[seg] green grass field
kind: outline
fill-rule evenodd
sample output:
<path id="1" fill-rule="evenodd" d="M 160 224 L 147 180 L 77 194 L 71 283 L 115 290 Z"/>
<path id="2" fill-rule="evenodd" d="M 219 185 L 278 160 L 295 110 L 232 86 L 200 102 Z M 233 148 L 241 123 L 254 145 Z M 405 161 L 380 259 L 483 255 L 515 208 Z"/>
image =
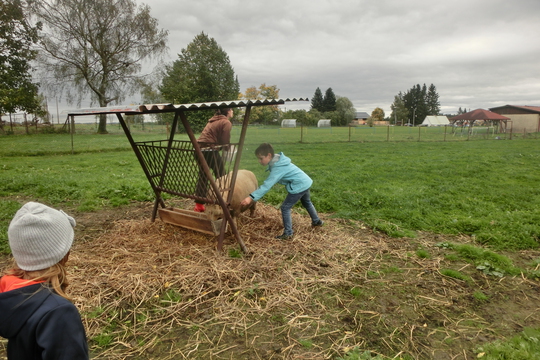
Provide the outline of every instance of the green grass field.
<path id="1" fill-rule="evenodd" d="M 319 130 L 336 132 L 348 129 L 308 129 L 313 142 L 300 143 L 294 139 L 299 129 L 276 129 L 250 128 L 248 132 L 241 167 L 254 171 L 261 183 L 266 175 L 263 167 L 259 166 L 253 154 L 255 147 L 263 140 L 275 144 L 276 151 L 283 151 L 313 178 L 312 198 L 319 211 L 332 214 L 338 218 L 361 220 L 370 226 L 394 236 L 414 236 L 416 231 L 450 234 L 467 234 L 475 237 L 477 241 L 497 249 L 524 249 L 537 247 L 540 234 L 540 142 L 534 139 L 444 142 L 345 142 L 327 143 L 328 135 Z M 0 136 L 1 175 L 2 183 L 0 194 L 5 199 L 0 206 L 3 230 L 18 206 L 13 200 L 15 196 L 35 199 L 56 206 L 68 204 L 82 211 L 93 211 L 105 206 L 120 206 L 131 201 L 152 201 L 153 194 L 125 136 L 121 133 L 106 135 L 74 135 L 72 156 L 72 138 L 67 134 Z M 262 201 L 278 206 L 285 195 L 285 188 L 276 186 Z M 137 141 L 163 139 L 165 132 L 156 129 L 133 134 Z M 2 230 L 0 243 L 6 252 L 6 234 Z M 185 139 L 186 135 L 178 135 L 177 139 Z M 239 134 L 236 128 L 233 137 Z"/>
<path id="2" fill-rule="evenodd" d="M 302 135 L 300 129 L 254 128 L 248 130 L 241 167 L 254 171 L 261 183 L 266 176 L 265 169 L 257 163 L 253 151 L 260 142 L 272 142 L 277 151 L 282 151 L 313 178 L 312 199 L 319 211 L 341 219 L 361 220 L 369 227 L 396 237 L 416 237 L 418 230 L 439 234 L 464 234 L 472 236 L 483 247 L 466 244 L 437 243 L 436 247 L 453 249 L 452 255 L 475 263 L 488 263 L 492 266 L 483 270 L 485 274 L 503 269 L 507 275 L 522 275 L 502 253 L 538 248 L 540 233 L 540 142 L 533 137 L 496 140 L 478 138 L 474 141 L 416 141 L 387 141 L 384 136 L 376 140 L 343 139 L 349 129 L 309 129 Z M 153 201 L 153 193 L 123 132 L 115 131 L 108 135 L 98 135 L 82 131 L 72 138 L 66 134 L 0 136 L 0 253 L 8 253 L 7 226 L 22 202 L 36 200 L 57 207 L 75 207 L 82 212 L 91 212 L 106 208 L 120 207 L 134 201 Z M 486 358 L 516 358 L 516 354 L 526 353 L 532 360 L 538 351 L 537 330 L 526 330 L 509 341 L 491 343 L 478 350 Z M 164 139 L 166 130 L 156 127 L 142 131 L 134 131 L 135 140 L 139 141 Z M 277 186 L 262 201 L 278 207 L 285 195 L 283 187 Z M 440 271 L 444 276 L 463 281 L 463 289 L 468 289 L 470 278 L 455 269 L 446 269 Z M 357 349 L 350 352 L 344 359 L 370 359 L 371 355 Z M 475 304 L 488 301 L 485 293 L 475 292 Z M 431 256 L 428 251 L 418 249 L 415 256 L 421 259 Z M 425 129 L 395 129 L 403 137 L 410 131 L 420 132 Z M 301 345 L 307 348 L 311 343 L 306 339 Z M 232 137 L 240 133 L 236 127 Z M 331 134 L 340 135 L 332 141 Z M 370 290 L 367 282 L 362 289 Z M 186 139 L 185 135 L 179 135 L 177 139 Z M 449 259 L 444 266 L 453 265 Z"/>

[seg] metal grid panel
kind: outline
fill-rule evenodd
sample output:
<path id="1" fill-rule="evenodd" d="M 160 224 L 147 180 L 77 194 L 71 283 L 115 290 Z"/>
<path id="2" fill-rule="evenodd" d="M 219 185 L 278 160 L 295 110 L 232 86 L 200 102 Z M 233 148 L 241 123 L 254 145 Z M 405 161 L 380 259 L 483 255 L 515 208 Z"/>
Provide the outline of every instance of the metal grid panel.
<path id="1" fill-rule="evenodd" d="M 207 203 L 218 203 L 217 198 L 213 190 L 208 183 L 205 176 L 201 173 L 199 165 L 193 145 L 190 141 L 173 141 L 169 150 L 168 147 L 169 142 L 165 140 L 155 141 L 137 142 L 136 146 L 140 153 L 145 166 L 148 170 L 153 187 L 162 192 L 193 199 L 201 200 Z M 230 178 L 232 175 L 233 158 L 223 159 L 223 172 L 224 176 L 217 183 L 220 191 L 222 195 L 229 190 Z M 212 157 L 217 160 L 216 156 L 223 157 L 223 146 L 213 147 Z M 238 144 L 229 144 L 228 148 L 239 146 Z M 207 162 L 211 169 L 212 165 Z M 196 190 L 199 185 L 199 191 Z"/>

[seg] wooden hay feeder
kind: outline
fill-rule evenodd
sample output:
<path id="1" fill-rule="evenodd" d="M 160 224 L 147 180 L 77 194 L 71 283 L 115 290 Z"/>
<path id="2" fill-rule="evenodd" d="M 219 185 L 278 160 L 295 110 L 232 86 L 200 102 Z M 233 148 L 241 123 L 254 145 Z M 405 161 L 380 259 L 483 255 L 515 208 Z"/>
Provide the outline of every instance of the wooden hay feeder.
<path id="1" fill-rule="evenodd" d="M 287 101 L 307 101 L 307 99 L 267 99 L 265 100 L 227 101 L 178 105 L 168 104 L 160 104 L 76 110 L 68 112 L 72 124 L 71 128 L 74 129 L 74 116 L 112 114 L 116 115 L 155 194 L 155 200 L 152 216 L 152 222 L 158 215 L 164 222 L 212 235 L 219 235 L 217 249 L 222 250 L 224 236 L 228 225 L 244 252 L 248 251 L 233 221 L 227 204 L 232 199 L 234 186 L 240 162 L 251 109 L 254 106 L 275 106 L 283 104 Z M 222 108 L 237 108 L 246 107 L 239 142 L 228 144 L 205 144 L 205 148 L 201 149 L 187 119 L 187 112 L 201 110 L 214 110 Z M 175 113 L 171 129 L 176 129 L 181 122 L 190 141 L 174 140 L 175 131 L 171 131 L 168 139 L 162 140 L 138 142 L 134 140 L 123 116 L 153 114 L 158 113 Z M 222 219 L 210 219 L 206 214 L 167 206 L 162 196 L 163 193 L 199 201 L 209 204 L 217 204 L 223 209 Z M 225 174 L 230 177 L 228 188 L 220 188 L 215 180 L 216 169 L 210 169 L 209 162 L 213 164 L 215 159 L 209 157 L 209 153 L 223 161 Z M 228 192 L 228 199 L 223 198 L 224 192 Z"/>

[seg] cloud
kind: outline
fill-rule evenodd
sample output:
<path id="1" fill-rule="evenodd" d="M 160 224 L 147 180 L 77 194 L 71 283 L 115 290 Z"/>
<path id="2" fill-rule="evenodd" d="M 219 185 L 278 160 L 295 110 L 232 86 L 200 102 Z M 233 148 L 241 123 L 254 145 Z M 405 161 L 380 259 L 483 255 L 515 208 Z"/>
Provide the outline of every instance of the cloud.
<path id="1" fill-rule="evenodd" d="M 540 106 L 540 44 L 535 38 L 540 32 L 540 24 L 537 20 L 540 4 L 538 0 L 517 0 L 512 2 L 499 0 L 458 0 L 442 2 L 423 0 L 317 0 L 262 1 L 254 0 L 203 0 L 179 3 L 171 0 L 151 0 L 151 13 L 159 22 L 159 26 L 169 30 L 170 62 L 198 34 L 203 31 L 216 40 L 228 54 L 243 89 L 264 83 L 277 85 L 283 97 L 311 97 L 318 86 L 323 92 L 330 86 L 337 95 L 348 97 L 358 110 L 370 112 L 379 105 L 390 115 L 390 105 L 398 92 L 404 92 L 417 84 L 435 84 L 444 111 L 455 112 L 459 107 L 482 108 L 507 104 Z"/>

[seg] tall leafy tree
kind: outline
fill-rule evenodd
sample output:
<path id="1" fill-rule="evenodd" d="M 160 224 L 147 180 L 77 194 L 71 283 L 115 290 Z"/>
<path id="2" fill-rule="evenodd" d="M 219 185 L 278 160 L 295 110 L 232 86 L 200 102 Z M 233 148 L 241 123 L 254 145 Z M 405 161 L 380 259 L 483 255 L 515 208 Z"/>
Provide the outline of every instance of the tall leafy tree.
<path id="1" fill-rule="evenodd" d="M 76 97 L 68 97 L 71 103 L 75 98 L 78 102 L 89 94 L 92 101 L 102 107 L 119 103 L 137 90 L 137 81 L 141 76 L 142 62 L 155 57 L 160 57 L 166 50 L 168 31 L 158 29 L 158 21 L 150 15 L 150 7 L 144 4 L 139 6 L 134 0 L 29 0 L 36 15 L 44 24 L 44 33 L 41 37 L 42 59 L 48 71 L 57 81 L 55 85 L 60 89 L 72 86 L 76 91 Z M 97 133 L 106 133 L 106 116 L 101 115 Z"/>
<path id="2" fill-rule="evenodd" d="M 6 112 L 14 112 L 18 110 L 33 112 L 40 108 L 40 102 L 38 98 L 38 84 L 33 82 L 31 72 L 31 61 L 35 59 L 37 54 L 34 47 L 38 40 L 38 32 L 41 27 L 41 23 L 31 26 L 27 18 L 23 4 L 20 0 L 0 0 L 0 114 Z"/>
<path id="3" fill-rule="evenodd" d="M 323 97 L 322 92 L 318 86 L 317 88 L 311 101 L 311 109 L 314 109 L 320 112 L 323 112 L 324 105 L 323 101 Z"/>
<path id="4" fill-rule="evenodd" d="M 192 42 L 178 54 L 178 58 L 170 65 L 166 66 L 164 76 L 159 89 L 166 100 L 175 103 L 189 103 L 224 100 L 237 100 L 239 95 L 239 83 L 227 54 L 215 40 L 203 32 L 196 35 Z M 189 117 L 195 131 L 203 128 L 209 114 L 201 111 Z"/>
<path id="5" fill-rule="evenodd" d="M 331 112 L 336 110 L 336 97 L 332 89 L 333 88 L 328 88 L 325 93 L 323 100 L 323 112 Z"/>
<path id="6" fill-rule="evenodd" d="M 375 121 L 384 121 L 385 114 L 383 109 L 379 107 L 377 107 L 372 111 L 371 116 L 372 120 Z"/>
<path id="7" fill-rule="evenodd" d="M 346 97 L 338 97 L 336 101 L 336 113 L 337 126 L 346 126 L 355 118 L 356 110 L 353 105 L 351 101 Z"/>
<path id="8" fill-rule="evenodd" d="M 274 99 L 278 99 L 280 89 L 275 85 L 267 85 L 264 83 L 257 88 L 254 86 L 247 88 L 244 94 L 238 95 L 242 99 L 251 100 Z M 253 107 L 250 116 L 250 122 L 267 124 L 280 117 L 280 108 L 276 105 L 270 105 L 272 106 Z"/>
<path id="9" fill-rule="evenodd" d="M 390 117 L 390 121 L 395 124 L 399 123 L 403 124 L 406 123 L 409 115 L 409 110 L 405 106 L 403 99 L 403 95 L 400 91 L 399 94 L 395 96 L 394 101 L 391 105 L 392 112 Z"/>
<path id="10" fill-rule="evenodd" d="M 437 93 L 436 88 L 434 84 L 431 84 L 428 89 L 428 90 L 426 98 L 426 103 L 428 115 L 439 115 L 440 113 L 440 109 L 439 94 Z"/>

